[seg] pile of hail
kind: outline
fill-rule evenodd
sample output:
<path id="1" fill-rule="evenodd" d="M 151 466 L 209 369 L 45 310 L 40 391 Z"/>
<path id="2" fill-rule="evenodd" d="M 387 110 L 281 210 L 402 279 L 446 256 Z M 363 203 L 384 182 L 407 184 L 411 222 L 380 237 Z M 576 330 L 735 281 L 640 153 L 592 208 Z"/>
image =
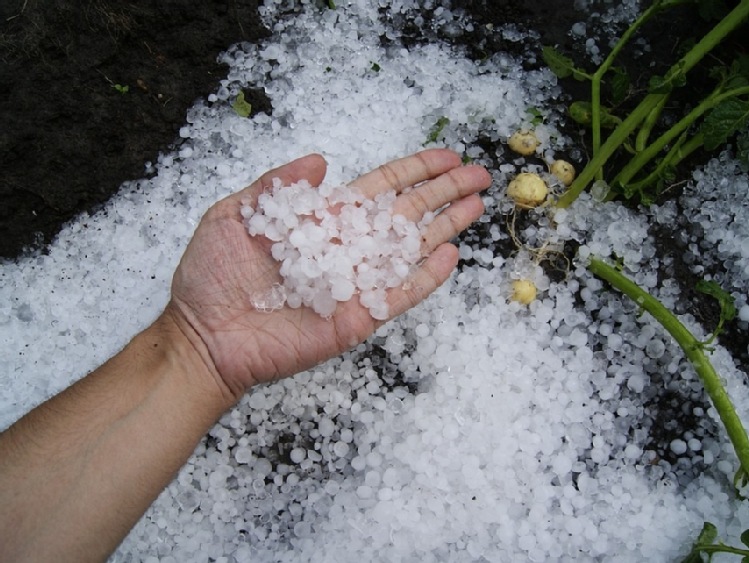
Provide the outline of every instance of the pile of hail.
<path id="1" fill-rule="evenodd" d="M 332 317 L 339 302 L 346 302 L 357 294 L 360 304 L 367 308 L 374 319 L 384 320 L 388 318 L 387 289 L 405 284 L 413 266 L 421 260 L 422 230 L 432 217 L 426 217 L 418 224 L 394 212 L 395 191 L 381 193 L 372 199 L 365 197 L 359 189 L 351 186 L 332 186 L 324 183 L 315 189 L 305 179 L 286 187 L 276 178 L 271 189 L 259 195 L 255 208 L 245 204 L 241 211 L 250 236 L 263 236 L 272 242 L 272 256 L 279 264 L 283 283 L 251 298 L 256 309 L 270 311 L 285 306 L 293 308 L 307 306 L 323 317 Z"/>

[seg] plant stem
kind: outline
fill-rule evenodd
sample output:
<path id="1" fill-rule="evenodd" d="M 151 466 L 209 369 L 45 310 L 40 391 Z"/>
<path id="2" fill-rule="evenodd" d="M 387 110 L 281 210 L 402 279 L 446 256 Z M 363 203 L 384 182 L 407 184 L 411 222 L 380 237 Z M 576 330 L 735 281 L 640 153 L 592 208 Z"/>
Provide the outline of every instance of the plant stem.
<path id="1" fill-rule="evenodd" d="M 662 1 L 656 1 L 651 7 L 645 10 L 627 29 L 619 39 L 606 58 L 596 71 L 591 78 L 591 108 L 592 112 L 591 119 L 593 154 L 594 158 L 599 151 L 601 143 L 601 128 L 600 101 L 601 83 L 604 75 L 611 67 L 616 57 L 637 30 L 659 10 L 662 8 Z M 602 179 L 602 168 L 597 171 L 598 179 Z"/>
<path id="2" fill-rule="evenodd" d="M 658 93 L 652 93 L 647 95 L 633 111 L 614 131 L 606 141 L 566 192 L 559 200 L 557 205 L 564 208 L 569 206 L 590 183 L 617 149 L 622 145 L 638 125 L 644 121 L 663 99 L 668 94 Z M 749 15 L 749 0 L 743 0 L 717 24 L 665 74 L 667 82 L 681 74 L 685 74 L 690 70 L 726 36 L 741 24 Z"/>
<path id="3" fill-rule="evenodd" d="M 626 186 L 625 192 L 631 194 L 641 192 L 647 187 L 655 183 L 662 175 L 666 168 L 676 166 L 693 152 L 703 145 L 704 141 L 704 134 L 699 133 L 685 142 L 685 137 L 680 138 L 659 163 L 655 170 L 645 178 L 633 184 Z M 615 195 L 612 189 L 609 193 Z"/>
<path id="4" fill-rule="evenodd" d="M 597 173 L 614 153 L 627 139 L 632 132 L 647 116 L 665 94 L 649 94 L 612 133 L 601 147 L 599 151 L 585 167 L 579 176 L 573 182 L 568 191 L 558 200 L 557 207 L 564 208 L 570 206 L 595 177 Z"/>
<path id="5" fill-rule="evenodd" d="M 721 87 L 719 87 L 681 120 L 628 162 L 614 179 L 612 185 L 626 187 L 627 183 L 646 165 L 667 145 L 690 126 L 705 113 L 727 99 L 743 95 L 749 94 L 749 87 L 737 88 L 721 93 L 720 92 Z"/>
<path id="6" fill-rule="evenodd" d="M 652 130 L 656 124 L 669 97 L 664 96 L 662 100 L 658 104 L 650 113 L 644 121 L 637 135 L 635 143 L 635 151 L 638 153 L 646 149 L 648 139 Z"/>
<path id="7" fill-rule="evenodd" d="M 598 276 L 632 299 L 661 323 L 681 347 L 699 375 L 708 394 L 726 429 L 728 436 L 732 443 L 743 471 L 749 470 L 749 438 L 720 378 L 703 351 L 704 346 L 663 304 L 611 266 L 594 256 L 590 261 L 587 267 L 594 275 Z"/>

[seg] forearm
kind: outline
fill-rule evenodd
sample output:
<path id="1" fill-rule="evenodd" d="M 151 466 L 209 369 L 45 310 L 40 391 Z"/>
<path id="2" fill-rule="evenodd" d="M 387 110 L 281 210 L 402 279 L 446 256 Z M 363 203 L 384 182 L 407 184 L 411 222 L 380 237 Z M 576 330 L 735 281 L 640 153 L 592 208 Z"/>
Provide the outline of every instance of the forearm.
<path id="1" fill-rule="evenodd" d="M 118 355 L 67 390 L 32 411 L 0 436 L 0 561 L 100 561 L 106 559 L 191 454 L 197 442 L 233 400 L 206 373 L 206 369 L 174 323 L 164 316 L 137 337 Z"/>

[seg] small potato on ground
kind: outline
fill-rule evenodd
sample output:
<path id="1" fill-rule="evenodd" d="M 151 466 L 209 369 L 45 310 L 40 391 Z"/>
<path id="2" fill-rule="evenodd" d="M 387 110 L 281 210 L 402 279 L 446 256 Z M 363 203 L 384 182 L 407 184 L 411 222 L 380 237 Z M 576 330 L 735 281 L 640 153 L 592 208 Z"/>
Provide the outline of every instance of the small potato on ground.
<path id="1" fill-rule="evenodd" d="M 538 174 L 532 173 L 519 173 L 509 184 L 507 190 L 507 194 L 514 202 L 517 207 L 524 209 L 531 209 L 539 206 L 544 202 L 548 194 L 548 188 L 545 182 Z"/>
<path id="2" fill-rule="evenodd" d="M 553 162 L 550 167 L 550 172 L 555 176 L 566 186 L 570 186 L 574 180 L 576 175 L 576 170 L 572 164 L 564 160 L 560 159 Z"/>
<path id="3" fill-rule="evenodd" d="M 536 299 L 537 293 L 536 285 L 530 279 L 521 279 L 512 281 L 512 289 L 511 300 L 518 302 L 525 305 L 528 305 Z"/>
<path id="4" fill-rule="evenodd" d="M 526 156 L 534 154 L 540 142 L 533 131 L 523 130 L 519 130 L 512 134 L 508 141 L 508 145 L 511 150 L 521 155 Z"/>

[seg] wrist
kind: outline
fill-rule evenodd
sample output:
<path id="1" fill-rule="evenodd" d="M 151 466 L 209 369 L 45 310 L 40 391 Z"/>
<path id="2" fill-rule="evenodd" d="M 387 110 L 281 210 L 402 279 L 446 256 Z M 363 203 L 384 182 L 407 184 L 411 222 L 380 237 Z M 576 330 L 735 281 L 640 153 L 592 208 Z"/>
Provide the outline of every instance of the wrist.
<path id="1" fill-rule="evenodd" d="M 162 314 L 147 330 L 151 332 L 153 340 L 150 345 L 155 349 L 160 347 L 165 359 L 199 395 L 208 408 L 214 407 L 218 416 L 236 403 L 245 390 L 233 390 L 224 381 L 218 371 L 207 347 L 199 335 L 180 311 L 170 303 Z"/>

